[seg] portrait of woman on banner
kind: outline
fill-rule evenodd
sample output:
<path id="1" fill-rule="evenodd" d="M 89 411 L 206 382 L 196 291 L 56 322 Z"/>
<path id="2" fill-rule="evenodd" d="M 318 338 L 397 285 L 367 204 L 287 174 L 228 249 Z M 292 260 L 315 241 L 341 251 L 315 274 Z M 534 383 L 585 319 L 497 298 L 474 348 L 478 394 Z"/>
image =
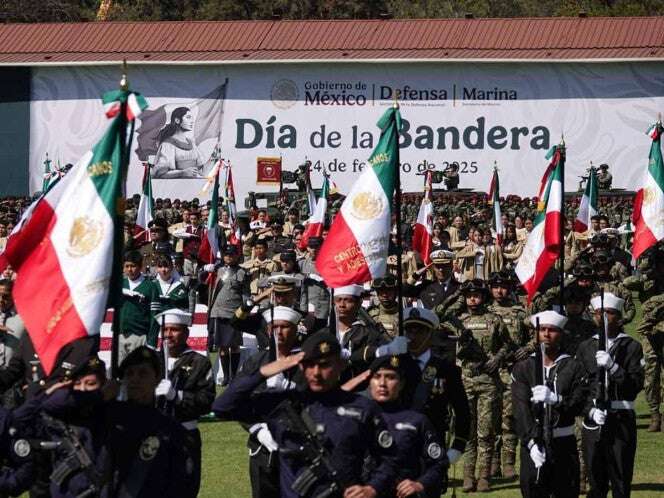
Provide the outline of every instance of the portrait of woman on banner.
<path id="1" fill-rule="evenodd" d="M 160 179 L 203 178 L 204 174 L 203 168 L 206 162 L 194 140 L 192 134 L 194 126 L 194 119 L 189 107 L 178 107 L 171 112 L 170 122 L 160 130 L 158 138 L 158 147 L 153 168 L 153 178 Z"/>

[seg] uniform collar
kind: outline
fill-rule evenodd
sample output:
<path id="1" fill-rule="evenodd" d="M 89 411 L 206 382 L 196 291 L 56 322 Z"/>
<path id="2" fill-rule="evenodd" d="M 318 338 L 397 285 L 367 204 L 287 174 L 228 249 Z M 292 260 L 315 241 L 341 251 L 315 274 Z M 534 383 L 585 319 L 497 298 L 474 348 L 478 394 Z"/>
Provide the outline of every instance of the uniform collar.
<path id="1" fill-rule="evenodd" d="M 623 332 L 622 332 L 612 339 L 609 339 L 615 342 L 616 341 L 619 339 L 625 338 L 629 338 L 629 336 Z M 592 336 L 593 338 L 594 339 L 599 340 L 599 336 L 600 335 L 596 334 Z"/>

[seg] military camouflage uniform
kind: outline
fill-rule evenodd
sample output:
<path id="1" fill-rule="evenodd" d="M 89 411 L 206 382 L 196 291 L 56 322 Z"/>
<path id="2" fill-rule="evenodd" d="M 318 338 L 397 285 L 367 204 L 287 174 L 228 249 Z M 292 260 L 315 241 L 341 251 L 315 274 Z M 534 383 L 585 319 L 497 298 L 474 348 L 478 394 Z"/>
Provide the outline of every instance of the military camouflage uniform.
<path id="1" fill-rule="evenodd" d="M 512 381 L 511 370 L 514 363 L 514 358 L 508 358 L 499 370 L 500 380 L 500 391 L 495 412 L 494 426 L 497 436 L 497 443 L 494 450 L 492 469 L 499 470 L 502 461 L 503 470 L 508 467 L 514 468 L 518 443 L 518 438 L 515 432 L 514 423 L 514 415 L 512 407 L 511 385 Z M 530 334 L 524 323 L 526 312 L 520 304 L 502 305 L 494 302 L 487 309 L 493 313 L 500 316 L 509 333 L 511 339 L 515 346 L 519 348 L 527 346 L 530 341 Z"/>
<path id="2" fill-rule="evenodd" d="M 398 307 L 396 302 L 391 306 L 389 307 L 379 303 L 368 308 L 367 312 L 374 322 L 383 328 L 387 334 L 392 338 L 398 334 Z"/>
<path id="3" fill-rule="evenodd" d="M 476 464 L 478 468 L 478 475 L 480 479 L 490 480 L 491 464 L 495 441 L 494 421 L 497 404 L 501 391 L 498 367 L 512 349 L 512 343 L 507 329 L 498 315 L 488 311 L 486 307 L 481 306 L 474 315 L 466 311 L 458 316 L 465 329 L 470 331 L 481 348 L 477 350 L 471 350 L 460 343 L 457 355 L 461 362 L 463 383 L 468 396 L 471 415 L 471 432 L 464 459 L 464 477 L 474 479 Z"/>
<path id="4" fill-rule="evenodd" d="M 246 270 L 249 275 L 250 283 L 250 290 L 252 297 L 259 293 L 259 282 L 268 277 L 273 273 L 279 270 L 279 264 L 271 258 L 265 258 L 263 261 L 253 258 L 242 264 L 241 267 Z"/>
<path id="5" fill-rule="evenodd" d="M 662 382 L 662 370 L 664 366 L 664 294 L 658 294 L 647 300 L 643 305 L 643 321 L 636 330 L 641 334 L 645 365 L 645 383 L 644 388 L 646 400 L 652 417 L 650 431 L 655 432 L 661 429 L 660 406 L 664 397 L 664 386 Z"/>

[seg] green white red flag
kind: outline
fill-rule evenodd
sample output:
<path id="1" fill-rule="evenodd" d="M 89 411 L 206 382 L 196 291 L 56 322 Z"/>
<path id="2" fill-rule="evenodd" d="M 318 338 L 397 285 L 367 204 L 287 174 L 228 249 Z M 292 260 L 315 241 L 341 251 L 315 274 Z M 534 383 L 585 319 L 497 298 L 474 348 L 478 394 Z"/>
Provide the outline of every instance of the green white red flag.
<path id="1" fill-rule="evenodd" d="M 552 149 L 552 160 L 545 174 L 548 177 L 546 187 L 541 198 L 543 209 L 539 211 L 534 221 L 534 226 L 532 231 L 529 235 L 515 271 L 527 293 L 529 302 L 537 291 L 540 285 L 560 254 L 563 242 L 561 235 L 565 151 L 564 147 L 556 146 Z"/>
<path id="2" fill-rule="evenodd" d="M 638 191 L 634 201 L 634 206 L 632 216 L 632 222 L 634 226 L 634 234 L 632 254 L 635 261 L 643 252 L 664 238 L 664 165 L 661 148 L 661 139 L 664 128 L 660 120 L 649 128 L 647 132 L 652 141 L 650 151 L 648 164 L 641 187 Z"/>
<path id="3" fill-rule="evenodd" d="M 488 194 L 489 200 L 493 207 L 492 226 L 497 245 L 502 245 L 504 230 L 502 222 L 502 215 L 500 205 L 499 180 L 497 168 L 495 166 Z"/>
<path id="4" fill-rule="evenodd" d="M 413 250 L 419 253 L 423 262 L 427 265 L 431 263 L 430 255 L 432 246 L 433 228 L 432 180 L 433 171 L 427 170 L 425 178 L 424 196 L 420 207 L 416 223 L 413 230 L 412 245 Z"/>
<path id="5" fill-rule="evenodd" d="M 149 225 L 154 219 L 154 211 L 152 191 L 150 167 L 149 163 L 144 163 L 144 173 L 142 183 L 142 190 L 137 213 L 136 221 L 134 229 L 134 239 L 136 243 L 143 244 L 151 241 Z"/>
<path id="6" fill-rule="evenodd" d="M 9 238 L 5 252 L 0 257 L 0 268 L 10 263 L 17 273 L 13 294 L 14 300 L 46 373 L 51 373 L 60 347 L 78 338 L 99 334 L 108 303 L 113 303 L 121 293 L 121 252 L 124 234 L 121 228 L 123 217 L 123 187 L 131 138 L 126 119 L 118 111 L 103 137 L 62 179 L 37 201 L 19 229 Z M 143 101 L 141 97 L 124 92 L 112 92 L 113 99 Z M 127 140 L 123 148 L 122 139 L 125 131 Z"/>
<path id="7" fill-rule="evenodd" d="M 591 218 L 598 214 L 598 185 L 596 172 L 595 168 L 591 166 L 588 178 L 583 195 L 581 199 L 577 216 L 575 220 L 573 228 L 575 232 L 582 233 L 587 231 L 591 225 Z"/>
<path id="8" fill-rule="evenodd" d="M 385 275 L 390 236 L 392 204 L 399 167 L 399 148 L 398 139 L 401 126 L 401 117 L 397 106 L 388 109 L 377 123 L 382 135 L 368 162 L 368 166 L 352 187 L 333 223 L 316 260 L 316 267 L 328 286 L 335 288 L 352 284 L 359 284 Z"/>
<path id="9" fill-rule="evenodd" d="M 232 228 L 231 236 L 229 238 L 228 242 L 239 247 L 241 246 L 241 235 L 239 227 L 237 223 L 237 214 L 234 191 L 234 186 L 230 161 L 226 166 L 227 172 L 225 186 L 226 207 L 229 215 L 229 222 Z"/>
<path id="10" fill-rule="evenodd" d="M 308 242 L 311 237 L 320 237 L 323 231 L 325 220 L 325 216 L 327 209 L 327 199 L 329 191 L 329 181 L 328 176 L 325 175 L 320 195 L 319 197 L 313 215 L 308 220 L 302 237 L 297 246 L 302 250 L 306 249 Z"/>
<path id="11" fill-rule="evenodd" d="M 223 161 L 219 160 L 212 171 L 213 185 L 210 194 L 211 205 L 208 216 L 207 226 L 200 245 L 198 259 L 205 263 L 214 263 L 219 251 L 219 218 L 218 214 L 219 194 L 219 177 Z"/>

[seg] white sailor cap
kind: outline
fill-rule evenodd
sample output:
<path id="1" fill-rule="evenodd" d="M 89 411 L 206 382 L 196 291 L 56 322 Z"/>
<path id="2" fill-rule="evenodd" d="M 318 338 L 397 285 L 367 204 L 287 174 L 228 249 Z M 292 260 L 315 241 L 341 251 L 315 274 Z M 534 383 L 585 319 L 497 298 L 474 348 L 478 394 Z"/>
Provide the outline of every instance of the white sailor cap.
<path id="1" fill-rule="evenodd" d="M 364 288 L 362 285 L 353 284 L 345 286 L 334 288 L 334 296 L 350 296 L 359 297 L 364 292 Z"/>
<path id="2" fill-rule="evenodd" d="M 443 249 L 431 252 L 430 257 L 431 261 L 435 264 L 445 264 L 450 263 L 454 260 L 455 256 L 454 252 L 447 250 L 441 250 Z"/>
<path id="3" fill-rule="evenodd" d="M 410 307 L 404 309 L 403 314 L 404 325 L 408 323 L 419 323 L 436 330 L 439 326 L 439 319 L 435 312 L 429 309 L 425 308 Z"/>
<path id="4" fill-rule="evenodd" d="M 568 320 L 565 316 L 562 315 L 555 311 L 547 310 L 548 311 L 543 311 L 533 315 L 530 318 L 531 324 L 536 328 L 538 319 L 539 319 L 539 325 L 544 325 L 553 326 L 563 330 Z"/>
<path id="5" fill-rule="evenodd" d="M 160 324 L 163 322 L 165 324 L 190 326 L 192 322 L 192 314 L 176 308 L 175 308 L 164 311 L 155 316 L 155 320 Z"/>
<path id="6" fill-rule="evenodd" d="M 287 321 L 297 325 L 302 317 L 298 312 L 293 309 L 286 306 L 275 306 L 272 310 L 268 309 L 262 313 L 263 317 L 268 324 L 272 322 L 272 320 L 277 321 Z"/>
<path id="7" fill-rule="evenodd" d="M 610 292 L 606 292 L 604 295 L 604 300 L 603 304 L 605 309 L 612 309 L 617 311 L 621 313 L 623 312 L 624 300 Z M 594 310 L 598 310 L 602 308 L 601 296 L 597 295 L 591 299 L 590 303 Z"/>

